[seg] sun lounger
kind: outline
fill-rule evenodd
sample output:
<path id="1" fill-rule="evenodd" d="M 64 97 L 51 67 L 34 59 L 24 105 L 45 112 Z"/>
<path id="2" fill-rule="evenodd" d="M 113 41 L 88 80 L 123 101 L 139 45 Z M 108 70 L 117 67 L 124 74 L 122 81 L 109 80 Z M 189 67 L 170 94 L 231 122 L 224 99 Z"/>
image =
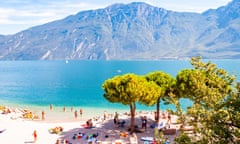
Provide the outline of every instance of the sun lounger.
<path id="1" fill-rule="evenodd" d="M 153 137 L 141 137 L 141 141 L 151 142 L 155 139 Z"/>
<path id="2" fill-rule="evenodd" d="M 163 130 L 163 134 L 166 135 L 172 135 L 176 134 L 176 129 L 170 128 L 172 129 L 167 129 Z"/>

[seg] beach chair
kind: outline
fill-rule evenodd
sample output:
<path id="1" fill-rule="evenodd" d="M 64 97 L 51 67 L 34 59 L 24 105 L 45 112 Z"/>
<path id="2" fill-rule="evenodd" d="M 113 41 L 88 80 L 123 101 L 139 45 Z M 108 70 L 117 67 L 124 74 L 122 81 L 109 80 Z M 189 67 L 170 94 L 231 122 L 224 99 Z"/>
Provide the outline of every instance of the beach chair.
<path id="1" fill-rule="evenodd" d="M 141 137 L 141 141 L 145 142 L 143 143 L 146 144 L 151 144 L 154 139 L 153 137 Z"/>

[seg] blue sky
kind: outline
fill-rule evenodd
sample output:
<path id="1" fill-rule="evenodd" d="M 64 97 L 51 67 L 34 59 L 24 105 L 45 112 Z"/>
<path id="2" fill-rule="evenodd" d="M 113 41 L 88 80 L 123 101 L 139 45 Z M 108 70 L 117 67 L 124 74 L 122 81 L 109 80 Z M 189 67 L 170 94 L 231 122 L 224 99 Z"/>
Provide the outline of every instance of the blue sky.
<path id="1" fill-rule="evenodd" d="M 191 12 L 198 12 L 200 13 L 210 8 L 214 9 L 220 6 L 226 5 L 232 0 L 90 0 L 86 1 L 80 0 L 0 0 L 0 33 L 5 35 L 10 34 L 14 34 L 20 31 L 24 30 L 33 26 L 39 25 L 56 20 L 61 19 L 67 16 L 72 15 L 84 10 L 103 8 L 110 5 L 117 3 L 127 3 L 139 1 L 148 3 L 149 4 L 169 10 L 177 11 L 182 12 L 182 11 Z"/>

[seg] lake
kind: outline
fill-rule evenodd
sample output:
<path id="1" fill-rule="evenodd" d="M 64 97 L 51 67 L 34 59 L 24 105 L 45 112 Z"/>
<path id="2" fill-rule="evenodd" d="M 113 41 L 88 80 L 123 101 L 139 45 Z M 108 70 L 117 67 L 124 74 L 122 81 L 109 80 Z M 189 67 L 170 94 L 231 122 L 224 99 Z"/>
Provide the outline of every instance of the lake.
<path id="1" fill-rule="evenodd" d="M 48 107 L 50 103 L 57 107 L 67 106 L 68 107 L 83 107 L 109 109 L 128 109 L 130 108 L 119 104 L 113 104 L 104 99 L 103 94 L 102 85 L 104 81 L 117 75 L 121 75 L 127 73 L 134 73 L 140 75 L 144 75 L 150 72 L 157 71 L 164 71 L 175 77 L 180 70 L 192 67 L 189 60 L 171 60 L 149 61 L 73 61 L 69 60 L 67 64 L 65 61 L 0 61 L 0 104 L 4 105 L 17 106 L 15 105 L 23 106 L 44 107 Z M 230 73 L 238 76 L 240 72 L 240 60 L 211 60 L 212 62 L 217 64 L 217 66 L 226 70 Z M 155 107 L 148 107 L 138 104 L 137 109 L 154 109 Z M 174 108 L 173 106 L 167 106 L 161 105 L 161 109 Z M 182 104 L 186 107 L 190 104 L 185 102 Z"/>

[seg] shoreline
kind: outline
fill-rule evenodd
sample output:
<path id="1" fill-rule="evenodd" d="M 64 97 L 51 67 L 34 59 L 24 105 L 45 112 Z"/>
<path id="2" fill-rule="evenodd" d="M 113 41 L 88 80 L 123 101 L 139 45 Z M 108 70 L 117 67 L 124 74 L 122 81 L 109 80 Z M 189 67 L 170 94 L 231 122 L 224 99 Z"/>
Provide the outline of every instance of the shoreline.
<path id="1" fill-rule="evenodd" d="M 112 115 L 116 112 L 123 113 L 129 113 L 129 108 L 107 108 L 93 107 L 69 106 L 55 106 L 54 104 L 51 111 L 50 105 L 48 106 L 39 106 L 31 105 L 17 104 L 7 103 L 6 105 L 4 104 L 0 104 L 0 106 L 3 106 L 7 108 L 11 109 L 12 112 L 17 111 L 17 112 L 28 111 L 32 112 L 33 114 L 34 115 L 38 117 L 38 119 L 33 121 L 49 123 L 68 122 L 85 121 L 88 119 L 96 117 L 102 117 L 104 113 L 105 112 L 106 112 L 110 115 Z M 155 111 L 155 108 L 151 108 L 147 109 L 137 109 L 136 112 L 140 112 L 144 111 L 151 112 Z M 42 112 L 44 112 L 44 120 L 42 120 Z M 82 109 L 82 116 L 80 116 L 80 109 Z M 75 111 L 77 111 L 77 118 L 75 118 Z M 15 116 L 13 117 L 18 117 L 16 116 Z"/>
<path id="2" fill-rule="evenodd" d="M 115 128 L 113 121 L 113 113 L 108 113 L 107 119 L 104 121 L 100 118 L 103 113 L 99 113 L 95 108 L 95 112 L 89 113 L 90 118 L 94 118 L 94 114 L 100 116 L 95 118 L 98 119 L 99 120 L 94 121 L 95 128 L 89 129 L 84 128 L 87 118 L 82 118 L 74 119 L 74 116 L 72 114 L 70 119 L 63 119 L 55 120 L 52 116 L 53 120 L 45 119 L 47 120 L 34 120 L 21 118 L 21 117 L 15 119 L 11 118 L 15 116 L 22 111 L 16 111 L 16 107 L 14 112 L 6 114 L 0 114 L 0 137 L 1 141 L 8 143 L 34 143 L 32 134 L 36 129 L 38 136 L 37 143 L 42 144 L 42 143 L 49 144 L 55 144 L 57 140 L 67 140 L 74 144 L 83 144 L 87 143 L 87 139 L 73 139 L 73 135 L 80 133 L 90 134 L 94 134 L 99 133 L 98 140 L 103 141 L 108 141 L 108 144 L 116 144 L 115 141 L 122 141 L 122 144 L 127 144 L 130 139 L 130 135 L 128 130 L 130 123 L 130 118 L 129 113 L 123 110 L 122 111 L 118 111 L 120 120 L 125 120 L 126 122 L 125 127 L 121 127 Z M 154 111 L 137 111 L 135 119 L 135 123 L 141 128 L 141 118 L 146 115 L 148 119 L 148 127 L 145 132 L 136 133 L 139 143 L 139 144 L 143 143 L 140 138 L 147 137 L 154 138 L 154 129 L 149 126 L 154 123 Z M 50 134 L 48 130 L 56 127 L 63 127 L 63 133 L 59 134 Z M 50 112 L 54 113 L 56 111 L 61 115 L 70 114 L 71 110 L 66 108 L 66 112 L 58 111 L 60 109 L 54 109 Z M 175 136 L 175 135 L 171 135 L 166 137 L 172 142 Z M 180 127 L 177 125 L 171 125 L 171 128 L 177 129 Z M 122 137 L 121 133 L 127 134 L 127 137 Z M 173 122 L 176 122 L 176 117 L 173 116 Z M 166 119 L 162 119 L 160 120 L 166 122 Z M 83 114 L 84 116 L 84 109 Z M 108 137 L 105 136 L 108 135 Z"/>

